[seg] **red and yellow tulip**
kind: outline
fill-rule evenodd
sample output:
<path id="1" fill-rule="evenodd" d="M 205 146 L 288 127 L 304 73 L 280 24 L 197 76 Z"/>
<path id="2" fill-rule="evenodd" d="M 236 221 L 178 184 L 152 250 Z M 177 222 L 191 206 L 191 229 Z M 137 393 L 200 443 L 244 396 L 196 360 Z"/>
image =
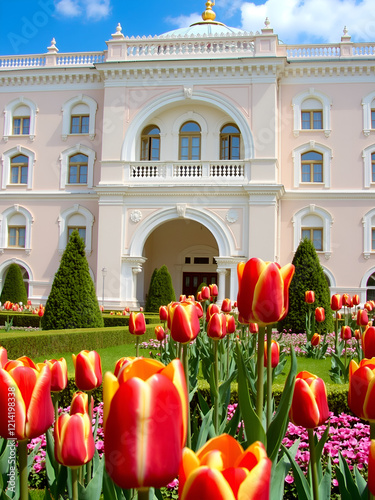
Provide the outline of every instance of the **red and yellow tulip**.
<path id="1" fill-rule="evenodd" d="M 357 315 L 356 322 L 358 326 L 366 326 L 368 323 L 369 322 L 367 310 L 365 309 L 360 309 L 357 311 Z"/>
<path id="2" fill-rule="evenodd" d="M 341 339 L 345 341 L 350 340 L 352 336 L 352 332 L 350 326 L 346 325 L 343 325 L 341 329 Z"/>
<path id="3" fill-rule="evenodd" d="M 289 298 L 289 288 L 294 272 L 294 267 L 291 263 L 281 268 L 277 263 L 265 262 L 257 258 L 252 258 L 248 262 L 239 264 L 237 268 L 238 272 L 239 289 L 237 298 L 237 302 L 239 313 L 245 321 L 258 323 L 262 325 L 272 324 L 284 318 L 288 312 Z"/>
<path id="4" fill-rule="evenodd" d="M 315 310 L 315 321 L 318 322 L 323 322 L 325 319 L 325 309 L 322 307 L 317 307 Z"/>
<path id="5" fill-rule="evenodd" d="M 270 477 L 272 464 L 262 443 L 256 442 L 251 445 L 244 451 L 241 445 L 231 436 L 224 434 L 209 440 L 197 453 L 185 447 L 184 451 L 179 476 L 179 499 L 184 500 L 201 500 L 205 499 L 226 500 L 244 499 L 248 500 L 269 499 Z"/>
<path id="6" fill-rule="evenodd" d="M 327 420 L 329 415 L 326 388 L 323 380 L 312 374 L 306 371 L 301 371 L 296 378 L 292 402 L 289 414 L 290 420 L 296 425 L 311 429 L 323 424 Z"/>
<path id="7" fill-rule="evenodd" d="M 342 307 L 342 298 L 340 294 L 335 294 L 331 296 L 331 304 L 330 304 L 332 311 L 337 311 L 341 309 Z"/>
<path id="8" fill-rule="evenodd" d="M 209 321 L 211 316 L 216 313 L 220 313 L 220 309 L 218 305 L 214 303 L 212 303 L 208 305 L 206 312 L 206 322 L 208 322 Z"/>
<path id="9" fill-rule="evenodd" d="M 50 369 L 51 373 L 51 392 L 59 392 L 65 389 L 67 385 L 68 381 L 67 370 L 67 364 L 65 358 L 61 358 L 58 360 L 54 359 L 50 360 L 46 360 L 45 362 Z"/>
<path id="10" fill-rule="evenodd" d="M 278 365 L 280 356 L 280 347 L 277 341 L 276 340 L 272 340 L 271 349 L 271 367 L 274 368 Z M 264 367 L 267 367 L 267 341 L 265 341 L 264 344 Z"/>
<path id="11" fill-rule="evenodd" d="M 166 366 L 156 360 L 151 359 L 137 358 L 124 366 L 117 378 L 107 371 L 104 380 L 104 423 L 106 466 L 108 473 L 115 483 L 123 488 L 145 488 L 153 486 L 158 488 L 167 484 L 177 476 L 187 433 L 188 401 L 186 382 L 181 362 L 177 359 Z"/>
<path id="12" fill-rule="evenodd" d="M 171 303 L 168 307 L 168 327 L 173 340 L 182 343 L 188 343 L 195 339 L 200 330 L 200 325 L 197 306 L 193 303 L 187 301 L 182 303 L 178 302 Z"/>
<path id="13" fill-rule="evenodd" d="M 0 368 L 4 367 L 5 365 L 8 361 L 7 351 L 4 347 L 0 346 Z"/>
<path id="14" fill-rule="evenodd" d="M 315 301 L 315 292 L 312 290 L 308 290 L 310 291 L 305 291 L 305 303 L 309 304 L 313 304 Z"/>
<path id="15" fill-rule="evenodd" d="M 220 340 L 226 336 L 226 325 L 227 323 L 225 315 L 221 313 L 213 313 L 209 319 L 207 326 L 207 336 L 215 340 Z"/>
<path id="16" fill-rule="evenodd" d="M 73 395 L 70 407 L 70 415 L 72 415 L 76 413 L 87 413 L 87 415 L 89 411 L 88 406 L 88 395 L 86 392 L 78 391 L 73 394 Z"/>
<path id="17" fill-rule="evenodd" d="M 146 326 L 144 314 L 140 312 L 139 313 L 133 312 L 131 312 L 129 318 L 129 332 L 133 335 L 141 335 L 145 334 L 146 330 Z"/>
<path id="18" fill-rule="evenodd" d="M 75 381 L 78 388 L 84 391 L 90 391 L 100 386 L 102 382 L 101 360 L 99 354 L 95 351 L 82 350 L 78 355 L 72 354 L 73 362 L 75 369 Z"/>
<path id="19" fill-rule="evenodd" d="M 234 316 L 230 314 L 226 314 L 225 316 L 226 318 L 226 328 L 227 334 L 231 334 L 235 332 L 236 330 L 236 321 Z"/>
<path id="20" fill-rule="evenodd" d="M 92 431 L 92 427 L 90 419 L 87 413 L 75 413 L 71 415 L 66 414 L 60 415 L 55 424 L 55 457 L 58 462 L 63 465 L 72 468 L 77 468 L 89 462 L 93 458 L 95 450 L 95 445 Z"/>
<path id="21" fill-rule="evenodd" d="M 348 404 L 352 412 L 358 417 L 371 422 L 375 422 L 375 357 L 368 359 L 364 359 L 360 361 L 359 365 L 352 359 L 349 366 L 349 381 Z"/>
<path id="22" fill-rule="evenodd" d="M 368 359 L 375 357 L 375 327 L 371 326 L 364 331 L 362 338 L 362 350 L 363 348 L 364 357 Z"/>
<path id="23" fill-rule="evenodd" d="M 321 340 L 321 335 L 317 334 L 319 333 L 314 333 L 311 340 L 311 345 L 315 347 L 319 345 Z"/>
<path id="24" fill-rule="evenodd" d="M 45 364 L 41 364 L 38 370 L 32 361 L 28 358 L 24 357 L 17 360 L 6 363 L 4 367 L 0 369 L 0 406 L 3 410 L 0 417 L 0 436 L 9 439 L 25 440 L 35 438 L 46 432 L 48 428 L 52 425 L 54 418 L 54 411 L 50 393 L 51 383 L 51 375 L 49 367 Z M 11 421 L 9 415 L 12 415 Z"/>
<path id="25" fill-rule="evenodd" d="M 232 311 L 232 307 L 231 300 L 226 298 L 227 299 L 224 299 L 221 305 L 221 311 L 225 313 L 230 313 Z"/>
<path id="26" fill-rule="evenodd" d="M 159 325 L 155 327 L 155 334 L 158 341 L 162 341 L 166 338 L 166 334 L 164 328 L 160 325 Z"/>

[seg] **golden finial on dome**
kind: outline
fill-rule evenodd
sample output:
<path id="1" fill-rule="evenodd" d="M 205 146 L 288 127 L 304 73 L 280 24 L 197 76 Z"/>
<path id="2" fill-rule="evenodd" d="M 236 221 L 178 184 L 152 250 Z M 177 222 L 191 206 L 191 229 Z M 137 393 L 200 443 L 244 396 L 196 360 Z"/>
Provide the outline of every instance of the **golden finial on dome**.
<path id="1" fill-rule="evenodd" d="M 209 0 L 206 3 L 206 10 L 202 13 L 202 17 L 203 21 L 214 21 L 216 17 L 216 15 L 214 11 L 212 10 L 212 6 L 214 6 L 215 5 L 215 1 L 211 1 Z"/>

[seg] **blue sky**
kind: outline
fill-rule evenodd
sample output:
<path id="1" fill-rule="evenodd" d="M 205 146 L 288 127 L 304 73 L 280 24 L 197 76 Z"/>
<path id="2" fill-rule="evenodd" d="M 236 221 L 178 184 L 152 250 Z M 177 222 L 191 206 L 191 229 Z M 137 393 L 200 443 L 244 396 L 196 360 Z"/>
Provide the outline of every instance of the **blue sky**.
<path id="1" fill-rule="evenodd" d="M 0 55 L 37 54 L 45 53 L 53 37 L 60 52 L 100 51 L 106 49 L 105 43 L 115 31 L 117 23 L 121 23 L 125 35 L 131 36 L 156 35 L 180 27 L 187 26 L 198 19 L 205 8 L 205 1 L 201 0 L 180 1 L 174 0 L 143 1 L 125 0 L 0 0 L 0 19 L 2 28 L 0 32 Z M 354 42 L 375 41 L 375 15 L 374 0 L 256 0 L 252 2 L 241 0 L 217 0 L 214 9 L 217 15 L 216 19 L 228 25 L 255 32 L 263 28 L 266 16 L 270 19 L 271 25 L 284 43 L 290 44 L 301 43 L 310 43 L 339 42 L 345 25 Z"/>

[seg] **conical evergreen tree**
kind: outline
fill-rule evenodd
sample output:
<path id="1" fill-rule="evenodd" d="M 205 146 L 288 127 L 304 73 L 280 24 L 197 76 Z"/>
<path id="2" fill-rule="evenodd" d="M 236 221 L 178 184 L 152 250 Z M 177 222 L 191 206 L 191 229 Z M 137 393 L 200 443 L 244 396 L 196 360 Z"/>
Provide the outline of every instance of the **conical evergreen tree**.
<path id="1" fill-rule="evenodd" d="M 148 298 L 146 306 L 146 311 L 151 312 L 158 312 L 160 307 L 160 306 L 169 304 L 171 302 L 176 300 L 175 293 L 172 283 L 172 280 L 169 272 L 166 266 L 164 264 L 155 274 L 155 270 L 151 281 L 149 291 Z"/>
<path id="2" fill-rule="evenodd" d="M 0 302 L 3 304 L 4 302 L 9 301 L 13 303 L 19 303 L 21 302 L 25 305 L 27 302 L 27 295 L 25 286 L 23 280 L 22 273 L 20 267 L 16 263 L 12 263 L 9 267 L 4 281 L 4 284 L 0 298 Z"/>
<path id="3" fill-rule="evenodd" d="M 147 312 L 151 312 L 150 306 L 151 304 L 151 300 L 153 300 L 152 296 L 153 284 L 153 283 L 158 272 L 158 270 L 159 269 L 155 268 L 152 275 L 150 280 L 149 291 L 147 295 L 147 297 L 145 307 L 145 311 Z"/>
<path id="4" fill-rule="evenodd" d="M 306 331 L 306 314 L 308 310 L 308 306 L 305 302 L 305 292 L 312 289 L 315 293 L 315 303 L 311 306 L 315 309 L 317 307 L 324 307 L 325 311 L 325 321 L 319 324 L 322 333 L 334 331 L 333 317 L 330 305 L 330 294 L 329 287 L 317 254 L 312 242 L 307 239 L 303 239 L 300 243 L 296 251 L 293 261 L 295 268 L 295 273 L 291 282 L 289 292 L 289 309 L 288 314 L 285 319 L 278 324 L 279 331 L 285 330 L 292 330 L 293 333 L 300 333 Z"/>
<path id="5" fill-rule="evenodd" d="M 46 304 L 44 316 L 42 317 L 41 324 L 43 330 L 103 327 L 104 325 L 93 282 L 89 273 L 89 268 L 85 253 L 85 245 L 83 240 L 79 235 L 78 231 L 73 231 L 66 248 L 62 256 L 59 268 L 55 275 L 51 290 Z"/>

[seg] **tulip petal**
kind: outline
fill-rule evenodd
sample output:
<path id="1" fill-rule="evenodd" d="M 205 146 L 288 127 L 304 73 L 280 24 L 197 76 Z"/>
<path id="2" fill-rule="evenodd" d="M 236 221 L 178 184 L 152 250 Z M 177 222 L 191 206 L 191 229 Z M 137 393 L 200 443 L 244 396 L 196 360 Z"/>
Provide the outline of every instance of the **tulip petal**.
<path id="1" fill-rule="evenodd" d="M 324 381 L 319 378 L 315 378 L 310 385 L 310 389 L 313 394 L 318 408 L 319 416 L 319 420 L 318 425 L 322 425 L 329 417 L 329 410 L 327 398 L 326 387 Z"/>
<path id="2" fill-rule="evenodd" d="M 44 433 L 52 424 L 54 420 L 54 409 L 50 394 L 51 380 L 50 370 L 46 364 L 39 374 L 32 392 L 29 406 L 27 409 L 26 436 L 30 439 L 37 437 Z"/>
<path id="3" fill-rule="evenodd" d="M 239 487 L 237 499 L 240 500 L 269 500 L 270 488 L 270 480 L 272 464 L 271 460 L 267 458 L 262 458 L 257 465 L 253 468 Z"/>
<path id="4" fill-rule="evenodd" d="M 21 393 L 15 382 L 9 373 L 3 369 L 0 369 L 0 408 L 9 408 L 8 414 L 13 416 L 12 417 L 0 419 L 0 436 L 7 438 L 18 439 L 22 440 L 25 439 L 26 409 Z M 10 408 L 14 408 L 14 412 L 10 409 Z M 10 423 L 15 425 L 9 425 Z"/>
<path id="5" fill-rule="evenodd" d="M 279 320 L 284 312 L 284 284 L 279 269 L 275 263 L 270 263 L 263 271 L 255 287 L 253 302 L 253 311 L 255 318 L 258 323 L 268 324 L 276 322 Z"/>
<path id="6" fill-rule="evenodd" d="M 200 462 L 194 451 L 189 448 L 185 447 L 182 453 L 182 459 L 180 467 L 178 476 L 179 480 L 179 497 L 181 497 L 181 493 L 184 487 L 186 481 L 189 476 L 194 470 L 200 466 Z"/>
<path id="7" fill-rule="evenodd" d="M 165 365 L 159 361 L 155 359 L 147 358 L 135 358 L 133 362 L 126 364 L 120 371 L 118 377 L 120 384 L 131 378 L 137 377 L 145 381 L 153 375 L 157 373 L 161 370 L 165 368 Z"/>
<path id="8" fill-rule="evenodd" d="M 363 408 L 367 393 L 370 382 L 375 378 L 374 374 L 370 367 L 366 366 L 362 366 L 355 370 L 350 377 L 349 381 L 348 404 L 350 408 L 353 413 L 361 418 L 364 418 L 364 412 Z"/>
<path id="9" fill-rule="evenodd" d="M 243 449 L 236 439 L 226 433 L 211 439 L 197 452 L 197 456 L 200 461 L 202 461 L 204 456 L 208 453 L 212 451 L 217 450 L 221 452 L 223 457 L 223 468 L 228 468 L 234 465 L 239 458 L 243 453 Z"/>
<path id="10" fill-rule="evenodd" d="M 223 476 L 218 470 L 204 466 L 196 469 L 188 478 L 181 496 L 181 500 L 206 500 L 210 499 L 221 500 L 235 500 L 235 497 L 230 486 Z"/>
<path id="11" fill-rule="evenodd" d="M 238 492 L 241 485 L 248 475 L 249 473 L 247 469 L 238 467 L 231 467 L 222 471 L 223 476 L 230 486 L 234 495 L 237 499 Z"/>
<path id="12" fill-rule="evenodd" d="M 292 404 L 290 410 L 290 420 L 296 425 L 300 425 L 308 429 L 310 428 L 314 428 L 318 425 L 319 419 L 319 411 L 313 394 L 307 382 L 304 379 L 296 378 Z"/>

